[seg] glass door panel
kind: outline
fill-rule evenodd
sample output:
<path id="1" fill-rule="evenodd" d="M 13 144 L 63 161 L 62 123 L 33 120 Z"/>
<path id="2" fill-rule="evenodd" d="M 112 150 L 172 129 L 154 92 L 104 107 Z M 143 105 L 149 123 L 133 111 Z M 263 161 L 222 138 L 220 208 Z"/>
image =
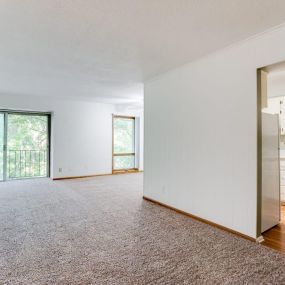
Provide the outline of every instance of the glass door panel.
<path id="1" fill-rule="evenodd" d="M 5 127 L 4 120 L 4 113 L 0 113 L 0 181 L 3 181 L 4 179 L 4 125 Z"/>
<path id="2" fill-rule="evenodd" d="M 114 116 L 113 119 L 113 170 L 126 170 L 135 168 L 135 117 Z"/>
<path id="3" fill-rule="evenodd" d="M 39 177 L 48 177 L 48 160 L 49 156 L 48 149 L 49 138 L 48 131 L 48 115 L 8 113 L 7 124 L 7 171 L 7 179 L 15 179 Z"/>

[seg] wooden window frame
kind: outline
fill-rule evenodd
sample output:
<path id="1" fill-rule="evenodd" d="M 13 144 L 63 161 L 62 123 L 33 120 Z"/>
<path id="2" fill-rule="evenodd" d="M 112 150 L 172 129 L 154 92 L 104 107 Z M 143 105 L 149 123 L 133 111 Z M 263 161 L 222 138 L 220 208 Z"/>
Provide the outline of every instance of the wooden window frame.
<path id="1" fill-rule="evenodd" d="M 114 152 L 114 120 L 119 118 L 124 119 L 130 119 L 134 120 L 134 147 L 136 150 L 136 135 L 135 137 L 136 130 L 135 117 L 133 116 L 115 115 L 113 113 L 112 118 L 112 173 L 114 174 L 118 173 L 122 173 L 137 172 L 138 170 L 139 169 L 135 167 L 126 169 L 114 169 L 114 158 L 120 156 L 129 156 L 133 155 L 134 157 L 135 162 L 136 160 L 136 153 L 135 151 L 131 153 L 119 153 L 119 154 Z"/>

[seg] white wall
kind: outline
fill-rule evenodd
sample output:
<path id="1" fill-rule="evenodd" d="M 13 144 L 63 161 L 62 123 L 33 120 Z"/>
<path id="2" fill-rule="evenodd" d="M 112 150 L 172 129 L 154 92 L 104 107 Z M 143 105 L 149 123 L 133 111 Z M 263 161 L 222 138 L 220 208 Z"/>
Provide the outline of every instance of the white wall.
<path id="1" fill-rule="evenodd" d="M 74 176 L 101 174 L 107 174 L 112 172 L 112 115 L 115 111 L 115 106 L 110 104 L 104 104 L 87 101 L 73 100 L 67 100 L 33 96 L 9 96 L 0 95 L 0 109 L 8 109 L 52 112 L 52 152 L 51 173 L 54 178 Z M 62 168 L 62 172 L 59 172 L 59 168 Z"/>
<path id="2" fill-rule="evenodd" d="M 257 179 L 257 107 L 256 68 L 285 60 L 285 25 L 276 29 L 227 48 L 196 61 L 161 75 L 145 84 L 145 146 L 144 195 L 148 197 L 232 229 L 252 237 L 256 237 Z"/>

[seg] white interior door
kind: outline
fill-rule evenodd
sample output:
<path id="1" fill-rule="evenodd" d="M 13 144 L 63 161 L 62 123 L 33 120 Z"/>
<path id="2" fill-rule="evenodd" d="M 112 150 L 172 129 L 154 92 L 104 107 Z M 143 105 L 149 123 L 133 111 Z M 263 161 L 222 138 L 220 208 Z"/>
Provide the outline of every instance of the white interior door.
<path id="1" fill-rule="evenodd" d="M 279 154 L 279 128 L 278 115 L 262 113 L 262 232 L 266 231 L 279 223 L 280 217 L 280 177 Z"/>

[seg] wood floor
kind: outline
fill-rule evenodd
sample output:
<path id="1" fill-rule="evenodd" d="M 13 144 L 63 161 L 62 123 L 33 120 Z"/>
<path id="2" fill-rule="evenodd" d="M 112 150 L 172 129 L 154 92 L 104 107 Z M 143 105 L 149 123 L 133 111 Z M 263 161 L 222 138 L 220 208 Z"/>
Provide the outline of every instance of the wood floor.
<path id="1" fill-rule="evenodd" d="M 281 206 L 281 220 L 279 224 L 271 229 L 263 233 L 264 240 L 266 240 L 261 244 L 268 246 L 284 253 L 285 253 L 285 206 Z"/>

